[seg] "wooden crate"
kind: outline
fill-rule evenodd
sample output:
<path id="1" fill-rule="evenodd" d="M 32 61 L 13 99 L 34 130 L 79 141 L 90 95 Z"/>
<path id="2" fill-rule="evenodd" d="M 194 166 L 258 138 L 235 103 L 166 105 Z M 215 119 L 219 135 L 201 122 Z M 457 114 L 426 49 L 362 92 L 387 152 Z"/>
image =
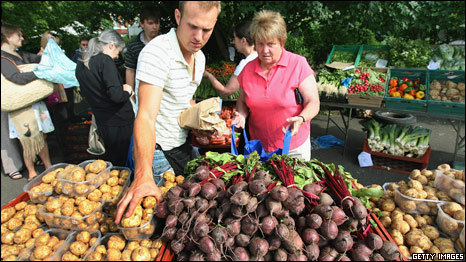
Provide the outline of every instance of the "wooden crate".
<path id="1" fill-rule="evenodd" d="M 366 106 L 377 107 L 381 107 L 384 97 L 382 96 L 372 96 L 364 95 L 352 94 L 348 94 L 348 104 Z"/>

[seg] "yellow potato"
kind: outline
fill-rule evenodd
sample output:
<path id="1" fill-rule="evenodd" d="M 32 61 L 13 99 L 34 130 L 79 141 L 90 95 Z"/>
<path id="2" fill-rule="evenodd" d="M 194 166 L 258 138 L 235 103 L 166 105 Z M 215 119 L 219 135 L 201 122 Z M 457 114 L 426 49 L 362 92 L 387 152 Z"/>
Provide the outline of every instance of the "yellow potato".
<path id="1" fill-rule="evenodd" d="M 88 248 L 87 244 L 86 244 L 81 241 L 75 241 L 70 245 L 70 249 L 71 253 L 79 257 L 85 254 Z"/>
<path id="2" fill-rule="evenodd" d="M 91 238 L 91 236 L 89 232 L 87 231 L 83 231 L 79 233 L 78 233 L 75 240 L 80 241 L 84 243 L 89 243 L 89 242 Z"/>
<path id="3" fill-rule="evenodd" d="M 437 239 L 440 235 L 440 234 L 436 227 L 434 227 L 430 225 L 426 225 L 421 228 L 423 232 L 429 239 L 433 240 Z"/>
<path id="4" fill-rule="evenodd" d="M 401 202 L 401 208 L 406 211 L 412 211 L 416 210 L 416 202 L 414 201 L 409 200 L 405 200 Z"/>
<path id="5" fill-rule="evenodd" d="M 52 251 L 49 246 L 44 245 L 35 248 L 33 253 L 35 258 L 39 259 L 43 259 L 51 255 Z"/>
<path id="6" fill-rule="evenodd" d="M 380 207 L 381 210 L 391 212 L 395 209 L 396 206 L 394 201 L 391 199 L 387 199 L 383 201 Z"/>
<path id="7" fill-rule="evenodd" d="M 153 209 L 155 206 L 157 202 L 155 197 L 153 196 L 146 196 L 143 200 L 142 204 L 145 209 Z"/>
<path id="8" fill-rule="evenodd" d="M 88 168 L 89 172 L 98 174 L 99 173 L 104 170 L 107 166 L 107 163 L 104 161 L 99 159 L 88 165 Z"/>
<path id="9" fill-rule="evenodd" d="M 443 211 L 451 216 L 457 211 L 463 210 L 464 213 L 464 210 L 461 205 L 455 202 L 451 202 L 444 204 L 442 207 Z"/>
<path id="10" fill-rule="evenodd" d="M 13 241 L 15 234 L 16 233 L 14 233 L 10 231 L 11 232 L 2 233 L 1 236 L 1 243 L 4 244 L 8 245 L 13 244 L 14 241 Z"/>
<path id="11" fill-rule="evenodd" d="M 115 249 L 120 251 L 124 249 L 126 244 L 126 240 L 120 235 L 112 235 L 107 243 L 107 244 L 108 249 Z"/>
<path id="12" fill-rule="evenodd" d="M 112 248 L 109 248 L 107 251 L 107 260 L 110 261 L 119 261 L 121 259 L 121 255 L 122 255 L 120 250 Z"/>
<path id="13" fill-rule="evenodd" d="M 132 251 L 131 259 L 134 261 L 149 261 L 151 258 L 150 252 L 148 248 L 146 247 L 139 247 Z"/>
<path id="14" fill-rule="evenodd" d="M 403 220 L 407 222 L 409 224 L 410 228 L 417 228 L 418 226 L 418 225 L 417 221 L 413 218 L 414 217 L 408 214 L 406 214 L 403 216 Z"/>
<path id="15" fill-rule="evenodd" d="M 392 221 L 391 227 L 394 229 L 396 229 L 402 233 L 403 234 L 407 234 L 405 233 L 409 232 L 410 228 L 409 224 L 406 221 L 402 220 L 394 220 L 396 221 Z"/>
<path id="16" fill-rule="evenodd" d="M 454 219 L 462 221 L 465 221 L 465 210 L 463 209 L 464 210 L 459 210 L 454 213 L 453 216 Z"/>
<path id="17" fill-rule="evenodd" d="M 72 253 L 70 252 L 72 251 L 68 251 L 62 255 L 62 261 L 78 261 L 79 259 L 80 258 Z"/>
<path id="18" fill-rule="evenodd" d="M 404 239 L 403 235 L 400 231 L 396 229 L 392 229 L 390 232 L 390 234 L 393 239 L 397 245 L 403 245 L 404 243 Z"/>
<path id="19" fill-rule="evenodd" d="M 408 182 L 408 186 L 411 188 L 413 188 L 419 191 L 423 190 L 423 185 L 421 184 L 422 183 L 416 180 L 411 180 Z"/>

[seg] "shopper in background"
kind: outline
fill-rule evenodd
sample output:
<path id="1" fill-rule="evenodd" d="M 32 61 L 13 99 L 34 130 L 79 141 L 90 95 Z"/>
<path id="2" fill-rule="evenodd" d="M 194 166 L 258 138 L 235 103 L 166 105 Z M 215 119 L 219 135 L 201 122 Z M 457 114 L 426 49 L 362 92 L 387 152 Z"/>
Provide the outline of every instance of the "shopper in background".
<path id="1" fill-rule="evenodd" d="M 126 162 L 128 151 L 133 130 L 134 114 L 129 99 L 134 93 L 129 85 L 123 84 L 114 61 L 125 46 L 125 42 L 118 32 L 112 29 L 107 29 L 101 33 L 99 37 L 92 38 L 89 42 L 88 48 L 83 54 L 82 58 L 78 60 L 76 71 L 76 76 L 79 82 L 82 94 L 87 100 L 91 108 L 95 118 L 99 135 L 103 140 L 105 147 L 105 154 L 102 158 L 111 162 L 116 166 L 124 166 Z"/>
<path id="2" fill-rule="evenodd" d="M 22 146 L 22 151 L 24 163 L 28 171 L 29 180 L 33 179 L 38 174 L 35 170 L 33 162 L 38 154 L 46 169 L 50 167 L 51 163 L 45 134 L 53 131 L 54 127 L 45 103 L 41 101 L 27 107 L 28 109 L 18 120 L 16 114 L 1 111 L 2 163 L 5 173 L 15 180 L 21 178 L 20 172 L 21 167 L 19 150 L 15 141 L 17 137 L 20 141 Z M 1 29 L 1 73 L 5 78 L 14 83 L 23 85 L 31 82 L 39 78 L 32 72 L 22 72 L 18 69 L 17 65 L 36 63 L 40 62 L 40 56 L 30 53 L 19 51 L 16 50 L 21 47 L 24 39 L 22 29 L 12 25 L 2 24 Z M 24 122 L 30 123 L 27 134 L 18 134 L 18 133 L 13 123 Z"/>
<path id="3" fill-rule="evenodd" d="M 283 134 L 287 129 L 291 129 L 293 137 L 291 141 L 289 155 L 309 161 L 311 156 L 310 133 L 310 121 L 318 114 L 320 105 L 314 73 L 305 57 L 299 56 L 284 49 L 287 37 L 285 21 L 279 13 L 271 11 L 261 11 L 255 15 L 250 28 L 252 37 L 259 57 L 248 63 L 238 77 L 240 88 L 240 95 L 237 101 L 235 117 L 231 123 L 236 123 L 238 127 L 245 128 L 245 120 L 249 115 L 249 131 L 251 140 L 260 140 L 266 152 L 272 152 L 279 148 L 283 148 Z M 295 89 L 298 89 L 303 102 L 299 104 Z"/>
<path id="4" fill-rule="evenodd" d="M 134 138 L 135 172 L 134 179 L 129 189 L 118 204 L 118 208 L 115 221 L 118 225 L 125 211 L 127 217 L 132 214 L 136 206 L 143 197 L 150 195 L 155 196 L 158 202 L 162 200 L 161 190 L 155 185 L 154 174 L 161 172 L 159 167 L 168 161 L 177 174 L 182 174 L 186 164 L 196 156 L 191 144 L 187 140 L 188 131 L 180 128 L 177 121 L 178 115 L 194 103 L 192 98 L 194 93 L 201 81 L 205 67 L 205 57 L 201 49 L 208 41 L 212 33 L 221 9 L 220 1 L 180 1 L 179 8 L 175 10 L 175 19 L 178 27 L 171 29 L 169 33 L 160 36 L 154 39 L 144 47 L 139 56 L 136 77 L 141 82 L 137 90 L 139 107 L 134 130 Z"/>
<path id="5" fill-rule="evenodd" d="M 135 39 L 134 39 L 128 44 L 127 51 L 125 55 L 125 68 L 126 84 L 130 85 L 136 91 L 135 85 L 139 82 L 135 78 L 138 59 L 139 54 L 144 47 L 154 38 L 159 34 L 160 24 L 160 15 L 158 11 L 155 6 L 147 6 L 142 8 L 139 19 L 140 20 L 139 25 L 144 30 L 140 32 Z M 136 96 L 132 98 L 136 100 Z M 132 102 L 136 102 L 135 100 Z"/>
<path id="6" fill-rule="evenodd" d="M 75 54 L 72 59 L 76 64 L 78 60 L 80 58 L 81 58 L 83 52 L 87 49 L 89 41 L 89 38 L 87 37 L 81 37 L 80 42 L 80 48 L 79 48 L 75 50 Z"/>
<path id="7" fill-rule="evenodd" d="M 256 58 L 257 58 L 257 53 L 250 35 L 249 29 L 251 22 L 249 21 L 245 21 L 234 27 L 233 34 L 233 43 L 237 51 L 245 56 L 240 62 L 236 68 L 227 85 L 223 86 L 210 72 L 206 71 L 204 73 L 204 77 L 208 78 L 214 88 L 219 91 L 222 96 L 228 96 L 236 92 L 239 88 L 238 76 L 246 65 L 248 63 Z"/>

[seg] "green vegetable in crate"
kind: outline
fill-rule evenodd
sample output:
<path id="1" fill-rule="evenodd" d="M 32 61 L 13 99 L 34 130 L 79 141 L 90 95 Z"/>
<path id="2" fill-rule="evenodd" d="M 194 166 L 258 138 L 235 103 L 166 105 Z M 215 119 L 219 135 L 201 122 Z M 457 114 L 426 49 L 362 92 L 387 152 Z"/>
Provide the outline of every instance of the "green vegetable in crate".
<path id="1" fill-rule="evenodd" d="M 419 157 L 425 154 L 429 146 L 430 130 L 418 126 L 414 127 L 409 126 L 401 127 L 394 124 L 391 124 L 383 126 L 376 120 L 372 119 L 363 123 L 364 128 L 368 133 L 367 135 L 368 145 L 371 150 L 377 152 L 382 152 L 398 156 L 414 157 L 415 156 Z"/>
<path id="2" fill-rule="evenodd" d="M 357 54 L 352 53 L 343 51 L 335 51 L 332 56 L 332 62 L 352 63 L 354 63 L 356 59 Z"/>

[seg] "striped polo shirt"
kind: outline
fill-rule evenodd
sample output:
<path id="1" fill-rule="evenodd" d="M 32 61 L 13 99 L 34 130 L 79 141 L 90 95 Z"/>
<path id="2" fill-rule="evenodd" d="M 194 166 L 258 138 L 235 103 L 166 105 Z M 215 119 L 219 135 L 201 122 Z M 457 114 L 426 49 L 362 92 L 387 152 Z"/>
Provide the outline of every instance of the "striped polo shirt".
<path id="1" fill-rule="evenodd" d="M 156 37 L 143 48 L 139 56 L 136 73 L 136 79 L 143 81 L 152 85 L 156 88 L 163 88 L 162 98 L 158 115 L 156 121 L 156 143 L 160 145 L 163 150 L 170 150 L 185 143 L 189 131 L 178 126 L 177 116 L 191 106 L 190 101 L 195 91 L 201 82 L 205 67 L 205 57 L 202 51 L 195 52 L 195 75 L 193 81 L 193 73 L 183 56 L 176 35 L 176 29 L 172 28 L 169 33 Z"/>

